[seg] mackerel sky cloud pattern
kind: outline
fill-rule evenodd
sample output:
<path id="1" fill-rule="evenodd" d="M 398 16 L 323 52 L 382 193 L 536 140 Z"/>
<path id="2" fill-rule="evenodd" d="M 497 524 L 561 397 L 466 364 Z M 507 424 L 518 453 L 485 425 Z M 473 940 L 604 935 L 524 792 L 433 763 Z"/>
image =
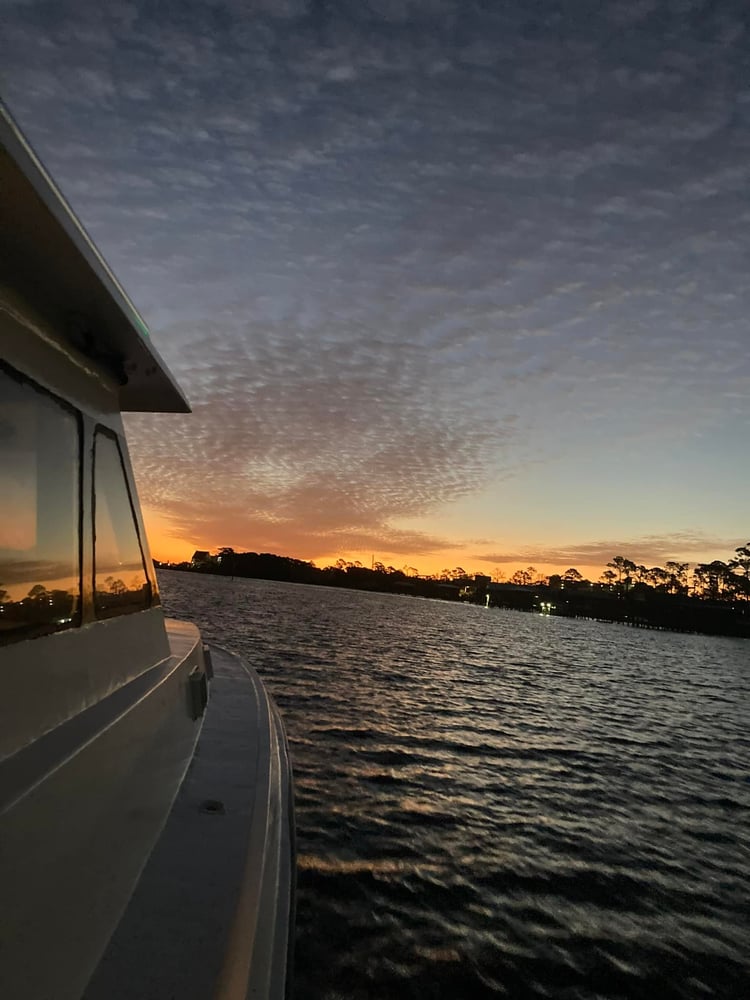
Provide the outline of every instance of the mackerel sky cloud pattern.
<path id="1" fill-rule="evenodd" d="M 189 547 L 225 544 L 315 558 L 373 552 L 429 563 L 453 550 L 458 561 L 599 559 L 611 540 L 639 560 L 639 549 L 696 558 L 719 556 L 746 539 L 750 425 L 750 198 L 750 31 L 744 2 L 483 3 L 462 0 L 166 3 L 6 2 L 0 54 L 8 104 L 153 330 L 153 338 L 195 405 L 192 419 L 143 416 L 128 420 L 141 497 Z"/>

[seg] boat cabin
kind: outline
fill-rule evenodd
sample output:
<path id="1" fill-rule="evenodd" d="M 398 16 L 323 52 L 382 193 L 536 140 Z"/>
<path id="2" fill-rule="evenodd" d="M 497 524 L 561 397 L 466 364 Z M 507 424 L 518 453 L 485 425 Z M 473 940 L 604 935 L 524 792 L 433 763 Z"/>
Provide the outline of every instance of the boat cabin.
<path id="1" fill-rule="evenodd" d="M 24 998 L 183 996 L 282 996 L 286 990 L 292 878 L 291 780 L 282 725 L 256 674 L 228 655 L 207 722 L 209 662 L 197 627 L 164 618 L 120 416 L 125 411 L 189 412 L 189 405 L 150 341 L 145 324 L 4 108 L 0 108 L 0 674 L 4 683 L 0 735 L 0 996 Z M 205 874 L 200 852 L 206 845 L 206 802 L 216 802 L 209 840 L 224 858 L 209 887 L 202 887 L 203 913 L 179 901 Z M 200 740 L 205 761 L 214 767 L 221 754 L 233 754 L 235 772 L 205 775 L 193 757 Z M 220 713 L 245 698 L 248 716 L 230 723 Z M 225 892 L 221 920 L 206 913 L 213 892 Z M 252 747 L 239 739 L 254 724 Z M 279 796 L 278 816 L 268 815 L 273 796 Z M 265 918 L 266 939 L 255 940 Z"/>

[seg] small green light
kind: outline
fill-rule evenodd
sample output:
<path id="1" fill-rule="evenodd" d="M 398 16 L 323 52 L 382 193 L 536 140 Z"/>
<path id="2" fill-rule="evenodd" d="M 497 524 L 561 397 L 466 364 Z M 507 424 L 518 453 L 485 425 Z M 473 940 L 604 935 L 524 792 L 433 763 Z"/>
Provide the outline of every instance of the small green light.
<path id="1" fill-rule="evenodd" d="M 150 339 L 150 333 L 144 322 L 142 320 L 137 314 L 135 317 L 136 324 L 145 338 Z"/>

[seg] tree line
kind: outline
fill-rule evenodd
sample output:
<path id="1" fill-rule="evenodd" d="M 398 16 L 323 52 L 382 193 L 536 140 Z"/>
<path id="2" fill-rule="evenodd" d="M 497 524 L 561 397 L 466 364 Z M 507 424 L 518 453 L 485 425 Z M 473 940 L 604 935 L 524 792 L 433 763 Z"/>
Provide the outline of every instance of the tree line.
<path id="1" fill-rule="evenodd" d="M 192 562 L 173 567 L 211 573 L 294 582 L 356 587 L 362 589 L 421 593 L 446 597 L 448 589 L 460 590 L 473 584 L 482 587 L 492 580 L 496 583 L 506 582 L 518 587 L 578 590 L 589 588 L 608 591 L 614 594 L 667 595 L 725 602 L 750 599 L 750 541 L 737 548 L 729 559 L 696 564 L 691 568 L 688 562 L 667 561 L 664 566 L 648 567 L 622 555 L 613 556 L 596 582 L 587 579 L 574 566 L 559 574 L 543 575 L 532 566 L 514 571 L 507 580 L 499 567 L 491 576 L 478 573 L 469 573 L 461 566 L 422 576 L 415 567 L 406 565 L 401 569 L 375 561 L 368 568 L 358 561 L 339 559 L 333 564 L 319 569 L 313 562 L 266 553 L 237 552 L 229 546 L 222 547 L 216 555 L 196 553 Z"/>
<path id="2" fill-rule="evenodd" d="M 429 597 L 459 597 L 459 580 L 450 580 L 450 594 L 444 589 L 445 583 L 434 578 L 420 577 L 415 567 L 405 566 L 402 570 L 376 562 L 369 568 L 356 561 L 338 560 L 333 564 L 320 569 L 311 562 L 270 553 L 236 552 L 233 548 L 224 546 L 214 555 L 197 551 L 191 561 L 175 565 L 155 563 L 160 567 L 219 575 L 348 588 L 385 592 L 410 594 Z"/>
<path id="3" fill-rule="evenodd" d="M 685 597 L 689 596 L 715 601 L 750 600 L 750 540 L 744 545 L 736 548 L 732 557 L 725 561 L 715 560 L 709 563 L 698 563 L 691 568 L 689 562 L 667 561 L 664 566 L 647 567 L 621 555 L 614 556 L 607 564 L 599 579 L 599 584 L 618 593 L 634 591 L 651 592 Z M 547 578 L 547 585 L 558 587 L 562 585 L 592 586 L 576 569 L 572 568 L 562 575 Z"/>

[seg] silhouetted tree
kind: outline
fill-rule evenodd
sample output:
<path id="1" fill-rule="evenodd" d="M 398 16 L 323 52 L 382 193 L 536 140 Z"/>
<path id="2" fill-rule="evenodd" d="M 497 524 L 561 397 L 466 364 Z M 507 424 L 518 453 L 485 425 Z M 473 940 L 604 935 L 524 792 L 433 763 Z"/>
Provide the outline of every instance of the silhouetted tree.
<path id="1" fill-rule="evenodd" d="M 674 561 L 667 561 L 665 568 L 668 579 L 666 585 L 668 592 L 676 594 L 682 594 L 687 592 L 687 577 L 688 563 L 682 563 Z"/>
<path id="2" fill-rule="evenodd" d="M 626 571 L 626 565 L 628 561 L 621 555 L 615 555 L 606 565 L 608 569 L 612 571 L 618 583 L 621 583 Z"/>
<path id="3" fill-rule="evenodd" d="M 647 572 L 647 581 L 656 589 L 664 589 L 665 591 L 669 579 L 669 575 L 662 567 L 652 567 Z"/>
<path id="4" fill-rule="evenodd" d="M 710 563 L 696 565 L 693 572 L 694 588 L 700 591 L 701 595 L 711 600 L 719 600 L 726 596 L 728 591 L 732 593 L 732 582 L 731 578 L 733 574 L 729 566 L 721 560 L 715 560 Z"/>
<path id="5" fill-rule="evenodd" d="M 632 561 L 621 555 L 615 555 L 607 565 L 608 568 L 616 574 L 618 590 L 622 595 L 623 590 L 628 590 L 633 582 L 633 576 L 636 571 L 636 564 Z"/>
<path id="6" fill-rule="evenodd" d="M 750 600 L 750 540 L 743 546 L 735 548 L 735 556 L 729 560 L 728 565 L 733 573 L 739 572 L 742 584 L 739 590 L 744 596 L 745 600 Z"/>

